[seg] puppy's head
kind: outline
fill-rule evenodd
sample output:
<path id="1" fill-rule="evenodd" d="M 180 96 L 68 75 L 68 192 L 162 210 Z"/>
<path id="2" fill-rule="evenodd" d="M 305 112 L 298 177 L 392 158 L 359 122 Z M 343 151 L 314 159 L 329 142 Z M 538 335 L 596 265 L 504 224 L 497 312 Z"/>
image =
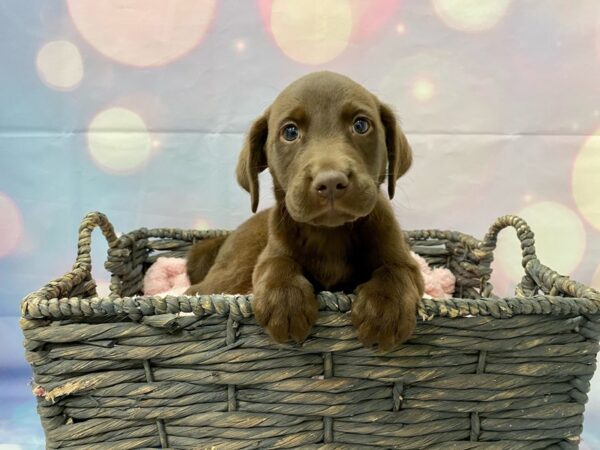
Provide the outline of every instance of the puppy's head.
<path id="1" fill-rule="evenodd" d="M 411 149 L 391 110 L 366 89 L 344 76 L 329 72 L 320 72 L 307 75 L 289 85 L 276 99 L 263 115 L 256 120 L 251 128 L 238 161 L 237 178 L 241 186 L 251 194 L 253 212 L 258 208 L 258 174 L 268 166 L 272 175 L 275 187 L 283 196 L 286 208 L 295 221 L 318 226 L 337 227 L 367 215 L 372 211 L 377 200 L 379 185 L 387 178 L 389 197 L 393 198 L 396 180 L 409 169 L 412 161 Z"/>

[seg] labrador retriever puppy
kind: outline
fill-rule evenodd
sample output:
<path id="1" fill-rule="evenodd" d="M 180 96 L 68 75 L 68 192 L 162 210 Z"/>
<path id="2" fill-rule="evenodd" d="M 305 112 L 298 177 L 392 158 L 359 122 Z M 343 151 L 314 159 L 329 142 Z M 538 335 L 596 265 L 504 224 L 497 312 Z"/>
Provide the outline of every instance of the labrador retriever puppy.
<path id="1" fill-rule="evenodd" d="M 251 196 L 252 211 L 256 213 L 259 197 L 258 173 L 268 168 L 273 178 L 276 206 L 255 215 L 229 235 L 199 242 L 189 251 L 187 267 L 192 284 L 186 294 L 231 293 L 254 294 L 253 310 L 257 320 L 277 342 L 304 340 L 318 317 L 318 303 L 314 294 L 321 290 L 356 292 L 351 314 L 352 321 L 363 344 L 385 350 L 404 342 L 411 334 L 416 324 L 416 306 L 424 291 L 423 280 L 393 213 L 389 200 L 379 189 L 386 179 L 389 198 L 393 198 L 397 179 L 409 169 L 412 161 L 411 149 L 392 111 L 367 90 L 347 77 L 329 72 L 308 74 L 289 85 L 251 127 L 238 160 L 237 181 Z"/>

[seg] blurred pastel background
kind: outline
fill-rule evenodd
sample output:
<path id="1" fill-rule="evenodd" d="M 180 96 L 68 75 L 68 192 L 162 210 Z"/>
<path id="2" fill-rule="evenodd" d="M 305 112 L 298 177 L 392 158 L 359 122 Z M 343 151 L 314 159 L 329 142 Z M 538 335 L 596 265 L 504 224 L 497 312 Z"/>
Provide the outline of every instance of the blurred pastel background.
<path id="1" fill-rule="evenodd" d="M 394 205 L 403 227 L 455 229 L 481 237 L 495 217 L 509 213 L 521 214 L 535 228 L 539 258 L 547 265 L 600 289 L 600 3 L 596 0 L 231 0 L 106 0 L 28 1 L 6 0 L 0 8 L 0 450 L 43 449 L 43 436 L 28 383 L 30 372 L 24 359 L 18 322 L 20 298 L 67 271 L 74 260 L 78 223 L 88 210 L 104 211 L 120 232 L 140 227 L 233 228 L 251 214 L 248 195 L 234 183 L 233 169 L 247 126 L 290 81 L 307 72 L 326 69 L 341 72 L 359 81 L 396 109 L 415 154 L 414 168 L 399 183 Z M 521 275 L 517 240 L 507 231 L 498 250 L 494 282 L 499 293 L 509 293 Z M 600 449 L 600 377 L 596 377 L 587 407 L 583 449 Z M 109 278 L 102 266 L 106 248 L 101 236 L 94 236 L 95 276 L 103 290 Z M 272 204 L 272 194 L 263 188 L 262 208 Z"/>

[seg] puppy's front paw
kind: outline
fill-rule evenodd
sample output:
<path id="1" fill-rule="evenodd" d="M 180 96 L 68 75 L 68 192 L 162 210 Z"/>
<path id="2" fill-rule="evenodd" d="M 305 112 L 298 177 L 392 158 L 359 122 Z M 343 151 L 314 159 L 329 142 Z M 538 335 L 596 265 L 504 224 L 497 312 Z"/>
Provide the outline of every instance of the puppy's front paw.
<path id="1" fill-rule="evenodd" d="M 372 280 L 357 287 L 357 296 L 353 304 L 351 313 L 353 324 L 357 330 L 358 338 L 365 346 L 377 345 L 379 351 L 387 351 L 404 342 L 410 337 L 416 327 L 416 306 L 423 294 L 419 287 L 422 283 L 410 281 L 399 285 L 388 283 L 383 283 Z"/>
<path id="2" fill-rule="evenodd" d="M 287 284 L 277 284 L 269 286 L 263 283 L 255 287 L 255 293 L 252 305 L 257 322 L 266 329 L 275 341 L 282 343 L 291 339 L 297 342 L 302 342 L 308 335 L 312 326 L 318 318 L 318 305 L 312 285 L 303 276 L 298 276 L 294 282 Z"/>

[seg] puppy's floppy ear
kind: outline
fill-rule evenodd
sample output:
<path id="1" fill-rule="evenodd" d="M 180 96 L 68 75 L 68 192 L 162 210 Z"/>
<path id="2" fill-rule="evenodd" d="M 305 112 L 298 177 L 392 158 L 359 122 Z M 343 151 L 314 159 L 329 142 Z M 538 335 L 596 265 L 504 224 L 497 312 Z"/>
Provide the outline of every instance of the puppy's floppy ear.
<path id="1" fill-rule="evenodd" d="M 387 150 L 388 164 L 388 192 L 390 199 L 394 197 L 396 181 L 410 168 L 412 162 L 412 151 L 405 136 L 399 126 L 396 117 L 391 108 L 381 102 L 379 107 L 381 120 L 385 129 L 385 138 Z"/>
<path id="2" fill-rule="evenodd" d="M 268 132 L 268 110 L 252 124 L 239 157 L 236 171 L 238 183 L 251 194 L 251 204 L 252 212 L 256 212 L 259 200 L 259 191 L 258 174 L 267 168 L 267 162 L 265 148 Z"/>

